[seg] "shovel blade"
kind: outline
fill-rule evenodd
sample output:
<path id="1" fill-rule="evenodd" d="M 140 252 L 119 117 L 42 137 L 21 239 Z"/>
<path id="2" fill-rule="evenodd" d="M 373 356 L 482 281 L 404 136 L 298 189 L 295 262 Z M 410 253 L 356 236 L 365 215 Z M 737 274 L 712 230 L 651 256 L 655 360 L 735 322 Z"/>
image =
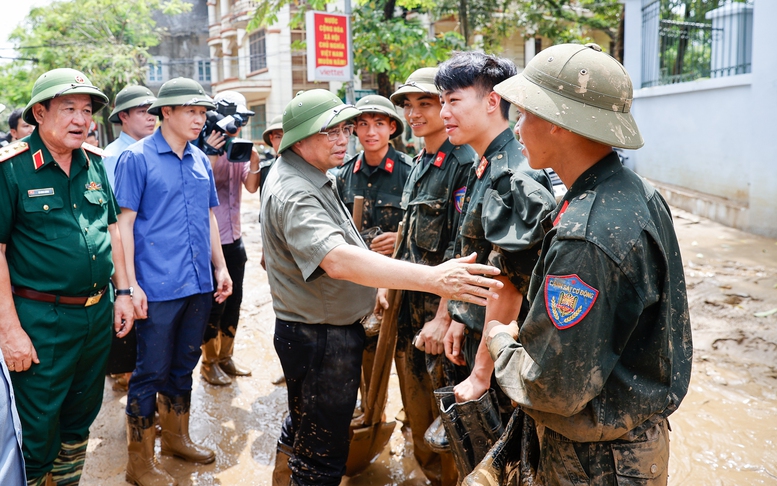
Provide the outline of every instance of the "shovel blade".
<path id="1" fill-rule="evenodd" d="M 346 466 L 346 476 L 354 476 L 359 474 L 375 461 L 384 449 L 388 442 L 395 428 L 396 422 L 384 422 L 353 430 L 353 433 L 350 444 L 349 454 Z"/>

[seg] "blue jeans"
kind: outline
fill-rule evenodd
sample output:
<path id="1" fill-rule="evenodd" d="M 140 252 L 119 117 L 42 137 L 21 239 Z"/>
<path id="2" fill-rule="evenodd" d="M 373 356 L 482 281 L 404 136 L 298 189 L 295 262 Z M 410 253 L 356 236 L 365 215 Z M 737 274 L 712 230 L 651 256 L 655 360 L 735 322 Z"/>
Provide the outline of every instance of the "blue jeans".
<path id="1" fill-rule="evenodd" d="M 208 292 L 170 301 L 148 302 L 148 319 L 134 321 L 137 332 L 137 363 L 129 385 L 126 413 L 133 416 L 146 417 L 154 415 L 157 391 L 169 397 L 187 396 L 192 390 L 192 372 L 201 355 L 201 345 L 205 328 L 211 308 L 212 296 Z"/>
<path id="2" fill-rule="evenodd" d="M 287 384 L 289 407 L 289 414 L 283 423 L 280 441 L 292 448 L 293 455 L 289 461 L 293 479 L 301 486 L 316 485 L 339 485 L 344 473 L 350 445 L 349 428 L 360 382 L 362 354 L 364 348 L 365 334 L 361 323 L 344 326 L 294 323 L 276 319 L 274 345 L 281 362 Z"/>

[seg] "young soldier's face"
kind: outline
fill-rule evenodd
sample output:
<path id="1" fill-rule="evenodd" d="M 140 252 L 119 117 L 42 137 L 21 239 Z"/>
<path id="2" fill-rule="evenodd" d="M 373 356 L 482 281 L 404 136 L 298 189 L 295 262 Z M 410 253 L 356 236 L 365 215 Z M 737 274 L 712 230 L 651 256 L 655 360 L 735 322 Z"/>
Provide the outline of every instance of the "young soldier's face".
<path id="1" fill-rule="evenodd" d="M 467 144 L 480 139 L 482 133 L 488 128 L 487 113 L 487 106 L 488 98 L 474 87 L 468 87 L 461 89 L 444 91 L 441 96 L 442 106 L 440 114 L 450 141 L 455 145 Z"/>
<path id="2" fill-rule="evenodd" d="M 403 113 L 405 119 L 411 128 L 415 137 L 426 137 L 445 130 L 444 124 L 440 115 L 441 105 L 439 96 L 425 93 L 408 93 L 405 98 L 403 105 Z"/>
<path id="3" fill-rule="evenodd" d="M 396 122 L 386 115 L 375 113 L 365 113 L 356 118 L 355 132 L 358 137 L 361 144 L 366 152 L 376 152 L 385 149 L 389 142 L 390 137 L 396 128 Z"/>
<path id="4" fill-rule="evenodd" d="M 530 166 L 534 169 L 540 169 L 551 168 L 551 154 L 553 146 L 556 142 L 551 138 L 551 130 L 553 126 L 551 123 L 528 112 L 521 108 L 518 108 L 520 115 L 514 129 L 515 133 L 519 136 L 520 142 L 523 146 L 522 153 L 528 160 Z"/>

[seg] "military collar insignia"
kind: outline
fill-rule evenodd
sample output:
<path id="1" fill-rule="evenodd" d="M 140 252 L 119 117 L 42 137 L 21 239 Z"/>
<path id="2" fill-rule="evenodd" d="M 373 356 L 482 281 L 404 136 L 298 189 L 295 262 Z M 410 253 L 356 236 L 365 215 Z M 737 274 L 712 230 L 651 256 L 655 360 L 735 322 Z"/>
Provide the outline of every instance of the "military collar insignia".
<path id="1" fill-rule="evenodd" d="M 90 183 L 85 184 L 85 189 L 91 191 L 96 190 L 100 190 L 102 187 L 100 183 L 97 183 L 93 181 L 89 182 Z"/>
<path id="2" fill-rule="evenodd" d="M 484 173 L 487 167 L 489 162 L 488 159 L 487 160 L 485 156 L 482 156 L 479 164 L 476 170 L 476 174 L 478 179 L 480 179 Z"/>
<path id="3" fill-rule="evenodd" d="M 562 216 L 565 212 L 567 209 L 569 205 L 569 200 L 565 201 L 556 217 L 555 218 L 553 222 L 553 227 L 557 226 L 560 222 Z"/>
<path id="4" fill-rule="evenodd" d="M 44 159 L 42 149 L 40 149 L 34 153 L 32 157 L 33 159 L 34 168 L 36 171 L 41 168 L 44 164 Z"/>
<path id="5" fill-rule="evenodd" d="M 385 161 L 384 168 L 385 171 L 391 174 L 393 171 L 395 162 L 390 158 L 387 157 Z"/>
<path id="6" fill-rule="evenodd" d="M 592 308 L 598 296 L 599 291 L 583 281 L 577 274 L 561 276 L 547 275 L 545 281 L 545 299 L 546 309 L 551 320 L 557 329 L 562 330 L 570 328 L 582 321 L 587 314 Z"/>
<path id="7" fill-rule="evenodd" d="M 446 154 L 442 151 L 439 151 L 435 157 L 433 165 L 439 168 L 441 168 L 445 159 Z"/>

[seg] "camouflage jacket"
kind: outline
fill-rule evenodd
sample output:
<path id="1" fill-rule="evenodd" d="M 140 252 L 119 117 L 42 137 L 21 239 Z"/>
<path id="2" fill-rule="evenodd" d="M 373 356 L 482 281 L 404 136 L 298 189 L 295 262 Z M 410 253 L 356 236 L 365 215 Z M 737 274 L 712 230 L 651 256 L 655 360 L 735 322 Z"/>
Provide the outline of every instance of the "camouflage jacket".
<path id="1" fill-rule="evenodd" d="M 459 234 L 455 247 L 454 257 L 465 256 L 477 251 L 477 263 L 489 263 L 499 268 L 502 272 L 522 294 L 526 294 L 532 270 L 536 262 L 544 233 L 541 222 L 555 207 L 551 181 L 545 172 L 532 170 L 520 151 L 520 147 L 511 130 L 507 129 L 492 141 L 482 158 L 471 167 L 468 182 Z M 450 301 L 448 309 L 452 318 L 476 332 L 482 332 L 485 316 L 485 307 L 458 301 Z"/>
<path id="2" fill-rule="evenodd" d="M 389 150 L 379 166 L 370 173 L 363 156 L 363 151 L 343 164 L 337 175 L 337 187 L 340 197 L 352 215 L 355 196 L 364 196 L 364 203 L 362 221 L 362 230 L 377 226 L 384 232 L 395 232 L 402 217 L 402 210 L 400 204 L 403 189 L 412 167 L 412 159 L 407 155 L 396 151 L 393 147 L 389 146 Z"/>
<path id="3" fill-rule="evenodd" d="M 607 441 L 645 431 L 673 412 L 686 394 L 690 378 L 693 345 L 682 262 L 669 208 L 659 193 L 645 181 L 622 165 L 614 152 L 576 179 L 560 206 L 543 221 L 546 230 L 539 262 L 533 273 L 528 297 L 531 305 L 528 316 L 520 326 L 520 344 L 506 334 L 496 335 L 489 345 L 500 387 L 537 422 L 572 440 L 582 442 Z"/>
<path id="4" fill-rule="evenodd" d="M 404 211 L 404 233 L 400 243 L 398 255 L 403 260 L 426 265 L 437 265 L 453 257 L 456 237 L 462 211 L 468 173 L 477 155 L 468 145 L 455 146 L 446 140 L 430 161 L 424 163 L 425 152 L 420 153 L 416 160 L 402 194 L 401 206 Z M 410 315 L 399 320 L 399 339 L 411 339 L 424 324 L 435 317 L 440 298 L 432 294 L 420 292 L 404 292 L 406 303 L 405 311 Z"/>

